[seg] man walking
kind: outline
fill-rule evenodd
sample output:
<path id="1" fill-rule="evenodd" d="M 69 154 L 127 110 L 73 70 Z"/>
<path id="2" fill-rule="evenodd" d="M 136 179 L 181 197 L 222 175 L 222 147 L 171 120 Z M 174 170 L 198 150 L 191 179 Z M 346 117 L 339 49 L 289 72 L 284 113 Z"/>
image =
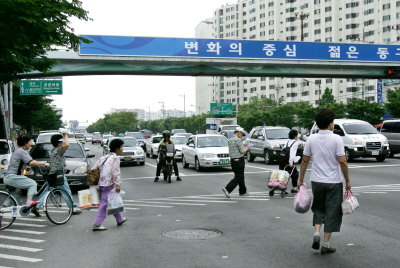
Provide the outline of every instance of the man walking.
<path id="1" fill-rule="evenodd" d="M 244 135 L 244 129 L 238 126 L 234 132 L 234 136 L 230 139 L 228 143 L 229 147 L 229 153 L 231 160 L 231 166 L 234 173 L 234 178 L 229 182 L 227 186 L 222 189 L 227 198 L 230 198 L 230 193 L 235 189 L 238 184 L 239 186 L 239 196 L 248 196 L 247 190 L 245 184 L 244 177 L 245 163 L 244 158 L 244 154 L 250 149 L 244 147 L 242 139 Z"/>
<path id="2" fill-rule="evenodd" d="M 330 243 L 332 232 L 339 232 L 342 221 L 342 213 L 341 204 L 343 200 L 343 175 L 346 182 L 346 189 L 350 190 L 351 188 L 347 162 L 345 156 L 344 145 L 341 137 L 333 133 L 334 125 L 334 112 L 328 109 L 322 109 L 316 113 L 315 121 L 320 130 L 319 133 L 310 136 L 307 140 L 304 150 L 299 179 L 298 188 L 303 183 L 305 174 L 311 158 L 312 160 L 311 182 L 314 199 L 312 206 L 313 216 L 314 236 L 312 248 L 318 250 L 320 249 L 320 231 L 323 223 L 324 225 L 324 240 L 321 249 L 321 255 L 333 253 L 337 250 L 331 247 Z"/>

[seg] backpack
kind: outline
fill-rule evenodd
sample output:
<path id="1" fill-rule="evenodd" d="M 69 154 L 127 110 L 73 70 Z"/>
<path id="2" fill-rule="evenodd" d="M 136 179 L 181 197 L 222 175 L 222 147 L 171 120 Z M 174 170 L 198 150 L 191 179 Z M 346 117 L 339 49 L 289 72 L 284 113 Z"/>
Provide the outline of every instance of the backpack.
<path id="1" fill-rule="evenodd" d="M 279 163 L 284 164 L 286 164 L 285 165 L 289 163 L 290 156 L 290 152 L 291 148 L 296 141 L 292 143 L 288 148 L 288 146 L 289 140 L 286 145 L 278 154 L 278 159 Z"/>

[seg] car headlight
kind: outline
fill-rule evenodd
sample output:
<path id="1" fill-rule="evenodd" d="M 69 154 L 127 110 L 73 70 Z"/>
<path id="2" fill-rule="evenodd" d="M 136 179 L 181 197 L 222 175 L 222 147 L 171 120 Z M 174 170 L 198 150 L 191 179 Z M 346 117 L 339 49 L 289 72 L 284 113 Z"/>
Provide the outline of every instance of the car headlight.
<path id="1" fill-rule="evenodd" d="M 1 165 L 6 166 L 7 166 L 8 162 L 8 160 L 7 159 L 3 159 L 1 162 Z"/>
<path id="2" fill-rule="evenodd" d="M 139 155 L 143 155 L 144 154 L 143 151 L 136 151 L 135 154 Z"/>
<path id="3" fill-rule="evenodd" d="M 353 138 L 352 141 L 354 145 L 362 145 L 362 143 L 359 139 L 355 138 Z"/>
<path id="4" fill-rule="evenodd" d="M 206 154 L 202 154 L 201 157 L 204 158 L 212 158 L 216 155 L 209 153 L 204 153 Z"/>
<path id="5" fill-rule="evenodd" d="M 272 144 L 272 148 L 275 149 L 281 149 L 281 148 L 280 144 Z"/>
<path id="6" fill-rule="evenodd" d="M 385 137 L 384 144 L 385 145 L 389 145 L 389 140 L 386 138 Z"/>
<path id="7" fill-rule="evenodd" d="M 83 174 L 87 173 L 87 166 L 79 166 L 81 167 L 77 167 L 74 171 L 74 174 Z"/>

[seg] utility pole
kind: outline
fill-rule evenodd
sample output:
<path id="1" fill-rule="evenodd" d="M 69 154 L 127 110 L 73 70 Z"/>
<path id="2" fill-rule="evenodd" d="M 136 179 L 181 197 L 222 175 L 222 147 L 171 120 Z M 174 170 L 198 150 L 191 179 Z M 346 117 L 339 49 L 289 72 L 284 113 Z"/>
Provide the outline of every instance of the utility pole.
<path id="1" fill-rule="evenodd" d="M 300 11 L 296 10 L 294 13 L 297 19 L 300 19 L 301 23 L 301 41 L 304 41 L 304 23 L 303 21 L 307 19 L 309 17 L 309 13 L 307 12 Z"/>
<path id="2" fill-rule="evenodd" d="M 180 95 L 178 96 L 183 97 L 184 101 L 184 117 L 186 117 L 186 103 L 185 98 L 186 100 L 186 96 L 185 91 L 183 95 Z"/>
<path id="3" fill-rule="evenodd" d="M 162 116 L 163 121 L 165 118 L 165 102 L 163 101 L 158 102 L 161 104 L 162 104 L 162 110 L 161 108 Z"/>

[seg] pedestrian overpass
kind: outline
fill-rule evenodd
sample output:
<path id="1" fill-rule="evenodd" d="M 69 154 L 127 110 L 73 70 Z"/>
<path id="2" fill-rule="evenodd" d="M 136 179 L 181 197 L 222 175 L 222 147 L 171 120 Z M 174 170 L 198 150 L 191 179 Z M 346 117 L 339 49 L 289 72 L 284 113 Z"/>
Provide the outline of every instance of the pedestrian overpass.
<path id="1" fill-rule="evenodd" d="M 321 43 L 247 40 L 205 39 L 165 38 L 143 37 L 104 36 L 85 35 L 84 37 L 93 42 L 89 44 L 81 43 L 78 52 L 71 50 L 61 50 L 48 52 L 47 57 L 58 61 L 47 73 L 33 72 L 18 75 L 19 79 L 30 79 L 44 77 L 57 76 L 98 75 L 164 75 L 187 76 L 259 76 L 282 77 L 327 78 L 353 78 L 376 79 L 388 77 L 393 78 L 400 78 L 400 72 L 396 70 L 400 67 L 400 45 L 382 45 L 351 43 Z M 389 69 L 394 71 L 387 75 Z"/>

